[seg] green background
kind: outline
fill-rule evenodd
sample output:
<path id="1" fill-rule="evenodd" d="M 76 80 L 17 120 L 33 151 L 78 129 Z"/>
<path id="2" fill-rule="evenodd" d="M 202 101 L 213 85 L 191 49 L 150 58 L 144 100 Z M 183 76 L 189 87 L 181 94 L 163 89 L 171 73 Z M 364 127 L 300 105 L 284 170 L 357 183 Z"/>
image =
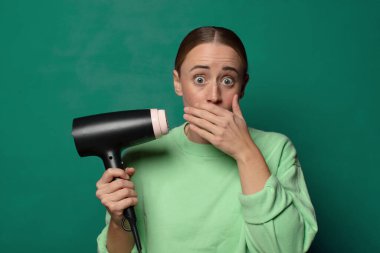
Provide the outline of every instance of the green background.
<path id="1" fill-rule="evenodd" d="M 95 196 L 95 183 L 103 172 L 102 162 L 97 157 L 81 158 L 77 155 L 70 132 L 73 118 L 97 113 L 140 108 L 166 108 L 171 128 L 182 123 L 182 100 L 173 92 L 171 72 L 176 51 L 181 40 L 192 28 L 205 25 L 227 26 L 237 32 L 245 43 L 250 63 L 251 79 L 241 104 L 248 124 L 259 129 L 281 132 L 289 136 L 296 145 L 319 223 L 319 232 L 313 244 L 311 252 L 380 252 L 378 232 L 380 228 L 378 146 L 380 142 L 379 97 L 380 1 L 239 1 L 118 1 L 96 0 L 22 1 L 0 1 L 0 154 L 1 158 L 0 193 L 0 252 L 96 252 L 96 236 L 103 227 L 104 209 Z"/>

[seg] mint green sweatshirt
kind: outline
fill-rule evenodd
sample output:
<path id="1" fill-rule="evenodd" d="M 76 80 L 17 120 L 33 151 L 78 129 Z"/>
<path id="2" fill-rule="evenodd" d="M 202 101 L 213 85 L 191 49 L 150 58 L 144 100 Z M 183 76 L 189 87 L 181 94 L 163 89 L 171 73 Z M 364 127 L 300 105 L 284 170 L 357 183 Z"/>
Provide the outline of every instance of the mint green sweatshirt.
<path id="1" fill-rule="evenodd" d="M 125 158 L 127 165 L 136 169 L 133 179 L 138 194 L 139 202 L 135 209 L 138 221 L 138 226 L 144 253 L 252 253 L 261 252 L 272 253 L 295 253 L 307 251 L 317 231 L 317 222 L 294 146 L 286 136 L 276 133 L 250 129 L 251 136 L 263 155 L 271 172 L 271 176 L 261 191 L 251 195 L 243 195 L 236 161 L 209 144 L 197 144 L 188 140 L 184 133 L 184 125 L 171 130 L 169 134 L 157 140 L 136 146 L 127 151 Z M 106 243 L 110 215 L 106 214 L 106 226 L 98 237 L 98 253 L 107 252 Z M 132 252 L 137 252 L 136 247 Z"/>

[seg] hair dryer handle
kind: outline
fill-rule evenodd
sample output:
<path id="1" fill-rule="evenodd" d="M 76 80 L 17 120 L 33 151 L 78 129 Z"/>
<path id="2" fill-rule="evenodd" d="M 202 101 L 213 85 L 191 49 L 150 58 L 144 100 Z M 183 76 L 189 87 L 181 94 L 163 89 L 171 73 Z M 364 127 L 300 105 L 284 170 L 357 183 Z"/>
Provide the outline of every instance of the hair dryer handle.
<path id="1" fill-rule="evenodd" d="M 116 150 L 107 150 L 101 157 L 103 161 L 104 165 L 106 169 L 111 168 L 117 168 L 124 169 L 124 165 L 122 160 L 121 158 L 120 151 Z"/>
<path id="2" fill-rule="evenodd" d="M 128 220 L 130 227 L 131 231 L 133 235 L 138 252 L 141 252 L 142 247 L 138 231 L 137 229 L 136 218 L 135 212 L 133 207 L 129 207 L 123 211 L 124 218 Z M 124 169 L 124 168 L 120 153 L 119 151 L 112 150 L 108 150 L 106 154 L 102 156 L 103 161 L 106 169 L 111 168 L 115 168 Z M 124 227 L 124 219 L 122 223 L 123 229 Z"/>

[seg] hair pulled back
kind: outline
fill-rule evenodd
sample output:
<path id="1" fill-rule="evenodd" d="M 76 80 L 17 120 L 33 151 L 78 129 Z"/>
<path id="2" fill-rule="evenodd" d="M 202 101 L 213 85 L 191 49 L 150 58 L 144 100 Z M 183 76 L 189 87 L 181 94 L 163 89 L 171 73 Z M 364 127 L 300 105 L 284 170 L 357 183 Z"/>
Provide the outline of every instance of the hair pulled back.
<path id="1" fill-rule="evenodd" d="M 175 69 L 180 75 L 180 69 L 188 53 L 195 47 L 199 45 L 204 43 L 217 42 L 230 47 L 235 50 L 242 60 L 243 66 L 244 79 L 247 79 L 248 75 L 247 71 L 248 69 L 248 63 L 245 48 L 242 42 L 238 36 L 232 31 L 226 28 L 221 27 L 209 26 L 200 27 L 193 30 L 184 38 L 179 47 L 175 61 Z"/>

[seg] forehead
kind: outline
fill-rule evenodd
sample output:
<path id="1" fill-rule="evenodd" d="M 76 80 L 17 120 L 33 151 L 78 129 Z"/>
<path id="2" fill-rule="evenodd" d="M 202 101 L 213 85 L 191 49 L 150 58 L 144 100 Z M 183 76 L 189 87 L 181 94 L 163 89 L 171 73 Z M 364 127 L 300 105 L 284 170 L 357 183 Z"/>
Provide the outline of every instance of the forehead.
<path id="1" fill-rule="evenodd" d="M 190 67 L 193 65 L 210 65 L 208 66 L 217 65 L 224 65 L 233 67 L 241 69 L 242 65 L 242 61 L 240 57 L 234 49 L 229 46 L 215 42 L 210 43 L 204 43 L 197 46 L 190 50 L 185 59 L 183 63 L 183 67 Z"/>

